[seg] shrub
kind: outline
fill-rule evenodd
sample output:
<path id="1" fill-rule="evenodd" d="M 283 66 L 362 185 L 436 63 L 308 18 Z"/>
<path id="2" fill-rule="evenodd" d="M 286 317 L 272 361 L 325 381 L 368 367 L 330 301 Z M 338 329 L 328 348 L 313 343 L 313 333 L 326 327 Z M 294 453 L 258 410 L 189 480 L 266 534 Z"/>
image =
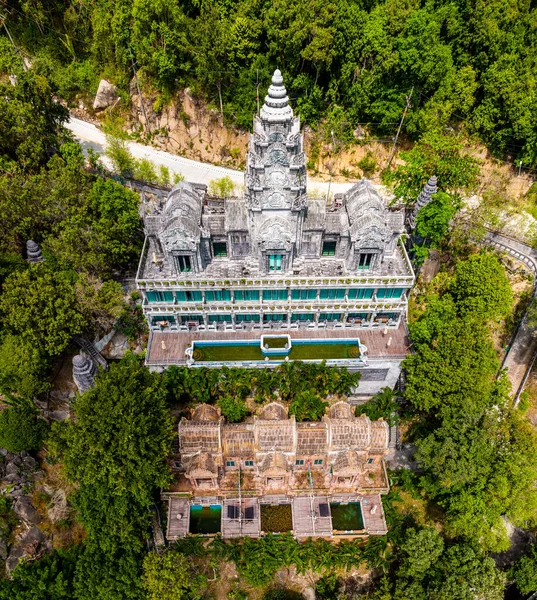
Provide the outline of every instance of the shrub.
<path id="1" fill-rule="evenodd" d="M 240 422 L 245 417 L 251 413 L 244 400 L 227 395 L 220 398 L 217 403 L 221 410 L 223 416 L 230 422 Z"/>
<path id="2" fill-rule="evenodd" d="M 363 171 L 363 175 L 366 177 L 370 177 L 374 172 L 376 168 L 377 164 L 375 159 L 371 151 L 368 151 L 364 157 L 357 163 L 359 168 Z"/>
<path id="3" fill-rule="evenodd" d="M 48 428 L 45 422 L 38 418 L 36 410 L 28 404 L 23 404 L 6 408 L 0 415 L 0 447 L 4 448 L 11 452 L 16 453 L 23 451 L 35 451 L 39 449 L 47 433 Z"/>

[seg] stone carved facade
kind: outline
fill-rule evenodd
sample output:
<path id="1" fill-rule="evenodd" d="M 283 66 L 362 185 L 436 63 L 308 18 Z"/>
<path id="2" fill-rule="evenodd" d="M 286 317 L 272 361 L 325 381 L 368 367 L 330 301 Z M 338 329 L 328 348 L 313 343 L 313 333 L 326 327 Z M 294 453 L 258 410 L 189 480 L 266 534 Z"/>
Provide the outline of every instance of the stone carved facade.
<path id="1" fill-rule="evenodd" d="M 313 473 L 317 487 L 329 492 L 362 491 L 374 490 L 386 492 L 388 488 L 384 467 L 384 458 L 388 451 L 389 441 L 389 427 L 383 420 L 372 421 L 366 416 L 355 417 L 351 406 L 345 402 L 339 402 L 330 407 L 322 421 L 311 423 L 296 423 L 294 416 L 289 417 L 284 405 L 275 402 L 268 404 L 250 423 L 226 424 L 216 408 L 208 405 L 199 405 L 190 419 L 183 418 L 179 425 L 179 450 L 181 463 L 185 470 L 185 477 L 194 490 L 218 490 L 225 481 L 226 473 L 236 473 L 239 469 L 245 476 L 244 490 L 251 489 L 259 493 L 287 492 L 304 487 L 306 475 Z"/>
<path id="2" fill-rule="evenodd" d="M 299 118 L 294 116 L 280 72 L 275 70 L 263 107 L 254 118 L 246 163 L 244 195 L 223 199 L 209 196 L 205 186 L 182 181 L 144 217 L 146 240 L 137 275 L 137 285 L 143 296 L 143 308 L 152 332 L 200 334 L 210 331 L 238 331 L 307 329 L 313 334 L 319 330 L 345 328 L 346 337 L 359 337 L 358 329 L 397 330 L 405 317 L 408 294 L 414 283 L 414 273 L 399 238 L 404 229 L 404 213 L 391 210 L 377 188 L 364 178 L 344 194 L 333 198 L 307 196 L 306 159 Z M 374 393 L 384 385 L 394 385 L 405 348 L 387 338 L 374 343 L 382 357 L 375 374 L 363 379 L 364 393 Z M 150 337 L 146 363 L 156 369 L 171 364 L 185 364 L 185 346 L 182 342 L 153 346 Z M 338 357 L 335 361 L 351 369 L 355 365 Z"/>
<path id="3" fill-rule="evenodd" d="M 213 244 L 225 244 L 225 255 L 233 259 L 234 238 L 238 235 L 249 239 L 249 265 L 268 275 L 274 268 L 286 272 L 300 269 L 304 257 L 322 259 L 326 252 L 323 248 L 325 241 L 335 242 L 335 256 L 344 259 L 344 270 L 354 273 L 361 254 L 375 254 L 377 268 L 396 251 L 396 242 L 403 229 L 403 213 L 390 211 L 371 183 L 365 180 L 360 181 L 336 204 L 327 207 L 326 199 L 308 199 L 306 192 L 306 161 L 299 118 L 293 115 L 281 74 L 277 69 L 259 115 L 255 115 L 246 164 L 244 198 L 227 200 L 222 204 L 224 218 L 216 211 L 207 210 L 205 190 L 182 181 L 172 190 L 161 210 L 146 218 L 146 230 L 156 230 L 153 239 L 158 261 L 172 274 L 180 276 L 184 272 L 202 274 L 205 269 L 222 256 L 217 256 Z M 327 224 L 336 215 L 341 226 L 328 233 Z M 270 263 L 269 256 L 284 251 L 276 266 Z M 186 255 L 186 261 L 177 261 L 177 256 Z M 371 267 L 369 258 L 362 266 Z"/>

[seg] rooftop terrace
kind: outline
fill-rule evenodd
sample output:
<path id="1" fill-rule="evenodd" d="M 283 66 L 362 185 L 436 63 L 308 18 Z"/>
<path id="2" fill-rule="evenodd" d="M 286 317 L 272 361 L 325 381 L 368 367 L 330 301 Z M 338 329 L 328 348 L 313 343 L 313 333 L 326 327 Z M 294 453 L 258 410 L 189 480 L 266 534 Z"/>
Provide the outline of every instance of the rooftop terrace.
<path id="1" fill-rule="evenodd" d="M 367 330 L 354 330 L 336 329 L 326 330 L 322 329 L 282 330 L 285 335 L 290 335 L 291 339 L 310 339 L 315 340 L 359 338 L 361 343 L 365 345 L 368 350 L 367 354 L 370 359 L 387 358 L 403 358 L 408 353 L 409 343 L 406 331 L 402 325 L 395 329 L 388 329 L 386 335 L 383 329 Z M 231 341 L 240 339 L 249 340 L 259 340 L 262 331 L 216 331 L 194 332 L 160 332 L 152 331 L 150 337 L 146 357 L 146 365 L 179 365 L 186 364 L 185 350 L 196 340 L 209 341 L 227 340 Z M 271 333 L 277 333 L 274 329 Z"/>
<path id="2" fill-rule="evenodd" d="M 261 527 L 261 506 L 287 506 L 291 509 L 292 521 L 292 533 L 298 539 L 304 540 L 310 537 L 354 537 L 368 535 L 383 535 L 388 532 L 380 494 L 349 494 L 323 495 L 311 494 L 292 497 L 284 495 L 277 495 L 243 498 L 238 497 L 224 498 L 214 496 L 203 499 L 172 495 L 168 495 L 168 523 L 167 538 L 172 541 L 189 535 L 190 505 L 217 506 L 222 506 L 221 519 L 221 530 L 223 538 L 250 537 L 259 537 L 263 533 Z M 335 505 L 344 508 L 355 504 L 360 506 L 361 518 L 354 521 L 359 529 L 338 530 L 334 529 L 338 519 L 332 513 Z"/>

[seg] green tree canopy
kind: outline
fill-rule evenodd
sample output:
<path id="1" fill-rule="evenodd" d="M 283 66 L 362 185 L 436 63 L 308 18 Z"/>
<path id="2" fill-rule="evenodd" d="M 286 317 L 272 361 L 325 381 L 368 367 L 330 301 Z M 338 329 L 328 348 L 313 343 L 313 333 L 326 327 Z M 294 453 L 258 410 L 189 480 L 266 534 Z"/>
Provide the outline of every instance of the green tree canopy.
<path id="1" fill-rule="evenodd" d="M 15 70 L 15 77 L 10 81 L 6 76 L 0 80 L 0 96 L 1 100 L 0 119 L 0 171 L 17 169 L 34 170 L 44 163 L 53 152 L 59 149 L 61 141 L 67 139 L 67 134 L 62 125 L 68 118 L 68 110 L 53 98 L 54 90 L 49 79 L 43 74 L 33 69 L 23 70 L 18 66 Z"/>
<path id="2" fill-rule="evenodd" d="M 94 387 L 76 399 L 74 407 L 76 420 L 66 428 L 63 445 L 65 467 L 69 479 L 79 485 L 73 500 L 90 539 L 98 540 L 104 551 L 113 546 L 113 540 L 119 539 L 125 548 L 127 544 L 138 548 L 142 542 L 140 536 L 148 525 L 148 510 L 152 503 L 154 490 L 167 484 L 169 477 L 164 459 L 169 450 L 171 441 L 171 419 L 165 404 L 165 390 L 159 375 L 150 373 L 135 355 L 127 355 L 123 360 L 111 366 L 108 372 L 100 374 Z"/>
<path id="3" fill-rule="evenodd" d="M 518 588 L 522 594 L 527 595 L 537 591 L 537 548 L 534 544 L 528 553 L 519 558 L 510 572 L 510 576 L 515 582 Z"/>
<path id="4" fill-rule="evenodd" d="M 454 136 L 431 132 L 426 134 L 415 144 L 411 150 L 401 153 L 401 158 L 405 159 L 405 164 L 398 166 L 393 174 L 395 197 L 407 203 L 414 202 L 431 176 L 436 175 L 438 179 L 438 185 L 441 191 L 451 193 L 471 190 L 476 183 L 479 170 L 477 162 L 465 150 L 461 138 Z"/>
<path id="5" fill-rule="evenodd" d="M 32 399 L 40 394 L 44 393 L 50 389 L 50 383 L 48 379 L 48 362 L 41 351 L 29 341 L 14 335 L 5 335 L 0 345 L 0 393 L 10 397 L 19 397 L 27 399 Z"/>
<path id="6" fill-rule="evenodd" d="M 56 356 L 66 348 L 73 334 L 80 333 L 86 324 L 86 320 L 79 310 L 71 273 L 56 272 L 49 268 L 46 263 L 38 263 L 11 275 L 6 279 L 0 301 L 0 312 L 3 316 L 6 328 L 13 333 L 19 335 L 28 343 L 50 356 Z"/>
<path id="7" fill-rule="evenodd" d="M 206 579 L 203 575 L 196 573 L 190 557 L 172 550 L 163 553 L 151 552 L 145 558 L 143 564 L 144 568 L 143 583 L 149 600 L 187 600 L 198 595 L 206 585 Z"/>
<path id="8" fill-rule="evenodd" d="M 323 401 L 319 395 L 313 391 L 304 390 L 295 395 L 289 406 L 289 415 L 295 415 L 297 421 L 319 421 L 324 416 L 326 407 L 328 406 L 328 403 Z"/>
<path id="9" fill-rule="evenodd" d="M 471 256 L 466 261 L 461 261 L 456 265 L 454 282 L 450 288 L 459 310 L 463 314 L 472 314 L 481 319 L 493 319 L 505 317 L 511 312 L 513 303 L 513 294 L 503 266 L 495 255 L 491 253 L 482 252 Z"/>
<path id="10" fill-rule="evenodd" d="M 46 435 L 48 428 L 46 422 L 38 418 L 37 412 L 31 404 L 26 402 L 21 404 L 6 408 L 0 414 L 0 447 L 4 448 L 15 454 L 24 450 L 29 451 L 35 451 L 39 449 Z"/>

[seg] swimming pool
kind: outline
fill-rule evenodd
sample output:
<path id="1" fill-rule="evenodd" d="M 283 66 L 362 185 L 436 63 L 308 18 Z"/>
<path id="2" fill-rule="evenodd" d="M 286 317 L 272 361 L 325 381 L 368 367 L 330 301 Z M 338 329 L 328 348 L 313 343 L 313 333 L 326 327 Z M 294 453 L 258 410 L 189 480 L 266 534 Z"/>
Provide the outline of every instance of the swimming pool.
<path id="1" fill-rule="evenodd" d="M 330 503 L 330 508 L 332 519 L 332 529 L 335 531 L 344 532 L 359 531 L 364 529 L 361 507 L 360 502 L 350 502 L 346 504 L 336 503 Z"/>
<path id="2" fill-rule="evenodd" d="M 189 531 L 193 534 L 215 534 L 221 532 L 221 519 L 222 509 L 221 505 L 212 505 L 208 506 L 196 505 L 190 505 L 190 518 Z"/>
<path id="3" fill-rule="evenodd" d="M 194 362 L 198 363 L 213 362 L 281 362 L 286 359 L 291 360 L 316 361 L 329 360 L 354 360 L 358 362 L 363 362 L 363 354 L 366 349 L 357 338 L 342 338 L 321 340 L 311 339 L 293 339 L 289 349 L 279 348 L 272 352 L 262 349 L 259 340 L 212 341 L 194 340 L 191 347 L 187 349 L 187 355 L 192 357 Z"/>

